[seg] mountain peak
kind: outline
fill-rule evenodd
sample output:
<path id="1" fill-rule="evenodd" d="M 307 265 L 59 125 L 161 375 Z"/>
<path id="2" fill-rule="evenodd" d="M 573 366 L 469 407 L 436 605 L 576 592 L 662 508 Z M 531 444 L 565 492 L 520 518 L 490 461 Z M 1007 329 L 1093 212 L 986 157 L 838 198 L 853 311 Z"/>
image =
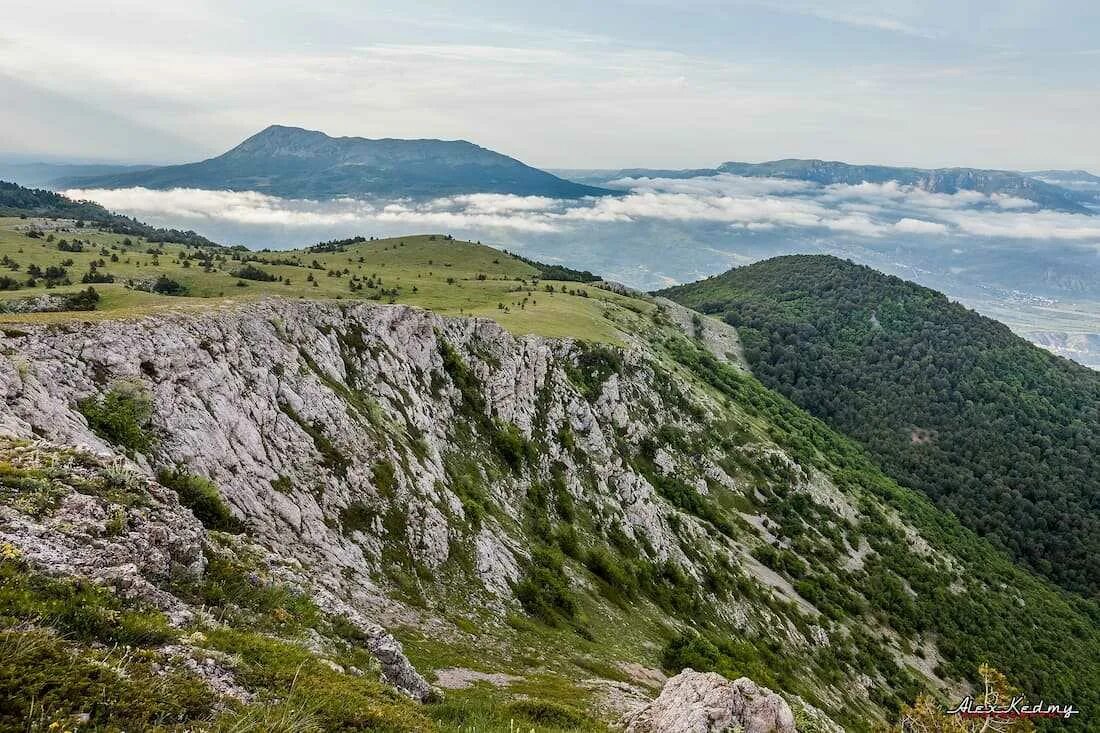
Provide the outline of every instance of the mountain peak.
<path id="1" fill-rule="evenodd" d="M 260 191 L 289 198 L 373 197 L 378 198 L 428 198 L 477 193 L 490 193 L 570 198 L 608 195 L 614 192 L 565 180 L 510 157 L 464 140 L 332 137 L 323 132 L 273 123 L 216 158 L 186 165 L 162 167 L 135 173 L 67 180 L 68 187 L 100 187 L 113 188 L 137 186 L 158 189 L 178 187 Z"/>

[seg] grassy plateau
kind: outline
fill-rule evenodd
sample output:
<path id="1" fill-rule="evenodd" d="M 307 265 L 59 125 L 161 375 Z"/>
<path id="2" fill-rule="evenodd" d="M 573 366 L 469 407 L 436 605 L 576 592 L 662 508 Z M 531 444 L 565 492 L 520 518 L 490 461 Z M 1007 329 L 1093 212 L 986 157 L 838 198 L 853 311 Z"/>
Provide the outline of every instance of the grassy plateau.
<path id="1" fill-rule="evenodd" d="M 421 235 L 387 239 L 354 240 L 296 250 L 251 252 L 241 249 L 191 247 L 122 236 L 67 220 L 0 218 L 0 321 L 59 321 L 140 317 L 157 311 L 214 308 L 265 298 L 355 299 L 414 305 L 444 314 L 491 317 L 516 334 L 567 336 L 610 343 L 623 342 L 622 314 L 637 311 L 640 302 L 581 282 L 544 279 L 538 267 L 480 243 L 458 241 L 443 235 Z M 76 294 L 92 286 L 100 297 L 93 310 L 58 310 L 50 312 L 11 312 L 11 304 L 37 296 Z M 52 266 L 59 277 L 32 277 L 31 272 L 47 273 Z"/>

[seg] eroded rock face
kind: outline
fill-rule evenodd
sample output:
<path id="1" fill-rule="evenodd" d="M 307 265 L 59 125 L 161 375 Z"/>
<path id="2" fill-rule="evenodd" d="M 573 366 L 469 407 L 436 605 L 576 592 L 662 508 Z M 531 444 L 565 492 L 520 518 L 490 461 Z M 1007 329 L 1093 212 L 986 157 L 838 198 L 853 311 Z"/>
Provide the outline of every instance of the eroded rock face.
<path id="1" fill-rule="evenodd" d="M 31 469 L 42 471 L 45 477 L 34 480 L 15 498 L 0 503 L 0 543 L 17 549 L 24 558 L 53 575 L 79 576 L 110 587 L 124 597 L 157 607 L 178 623 L 191 619 L 192 612 L 184 603 L 160 587 L 170 578 L 198 577 L 206 566 L 203 551 L 204 529 L 191 512 L 179 504 L 174 493 L 111 456 L 82 453 L 43 441 L 19 442 L 0 436 L 0 455 L 10 470 Z M 141 499 L 130 504 L 121 504 L 111 498 L 127 494 Z M 96 492 L 88 493 L 90 485 L 98 487 Z"/>
<path id="2" fill-rule="evenodd" d="M 444 317 L 407 306 L 271 301 L 214 312 L 27 330 L 27 334 L 4 341 L 0 372 L 0 434 L 46 437 L 61 444 L 86 445 L 104 453 L 117 450 L 91 431 L 75 405 L 124 381 L 148 392 L 154 412 L 150 429 L 157 434 L 154 455 L 135 459 L 144 468 L 178 465 L 213 482 L 259 544 L 306 570 L 315 583 L 373 616 L 394 612 L 379 582 L 389 555 L 397 553 L 436 576 L 459 563 L 470 564 L 486 603 L 509 603 L 529 544 L 504 528 L 517 517 L 531 482 L 546 481 L 555 465 L 574 500 L 586 502 L 602 522 L 651 547 L 654 561 L 689 565 L 669 524 L 670 511 L 651 485 L 619 456 L 616 432 L 636 443 L 663 426 L 686 420 L 668 405 L 644 356 L 636 350 L 624 352 L 621 373 L 607 377 L 598 394 L 586 399 L 571 383 L 566 369 L 578 347 L 570 341 L 513 335 L 489 320 Z M 455 425 L 470 418 L 441 354 L 452 346 L 477 383 L 488 419 L 516 428 L 526 441 L 545 436 L 545 453 L 520 471 L 487 476 L 486 435 L 476 435 L 472 445 L 455 442 Z M 474 523 L 454 487 L 454 464 L 468 458 L 496 514 Z M 662 455 L 664 469 L 682 472 L 696 456 Z M 472 548 L 472 560 L 451 561 L 455 547 Z M 567 432 L 575 446 L 565 447 L 555 438 Z"/>
<path id="3" fill-rule="evenodd" d="M 79 578 L 110 588 L 124 598 L 163 612 L 176 627 L 196 620 L 213 621 L 205 611 L 178 595 L 178 581 L 199 580 L 206 567 L 206 552 L 229 553 L 245 548 L 263 564 L 277 559 L 244 538 L 222 538 L 216 544 L 191 511 L 180 504 L 176 493 L 129 466 L 123 458 L 82 451 L 40 440 L 20 440 L 0 435 L 0 461 L 11 484 L 20 488 L 20 492 L 5 491 L 0 498 L 0 552 L 27 562 L 32 569 L 53 576 Z M 369 652 L 378 660 L 382 681 L 422 703 L 439 695 L 408 661 L 397 638 L 324 589 L 315 588 L 311 594 L 319 608 L 358 629 Z M 217 692 L 244 702 L 252 698 L 249 692 L 235 683 L 232 672 L 196 644 L 169 645 L 160 650 L 203 678 Z M 279 581 L 297 588 L 309 588 L 311 582 L 290 567 L 272 562 L 269 568 Z"/>
<path id="4" fill-rule="evenodd" d="M 160 467 L 177 467 L 212 481 L 272 568 L 282 568 L 328 612 L 357 618 L 389 682 L 417 700 L 434 694 L 380 627 L 436 623 L 408 605 L 401 588 L 412 585 L 426 597 L 460 590 L 471 606 L 501 617 L 519 606 L 514 589 L 527 571 L 532 542 L 526 516 L 532 512 L 567 525 L 574 510 L 591 520 L 584 542 L 621 544 L 650 566 L 698 583 L 705 602 L 740 631 L 794 646 L 828 643 L 830 627 L 806 635 L 773 604 L 731 600 L 710 582 L 717 568 L 758 581 L 759 591 L 794 604 L 814 622 L 821 617 L 788 581 L 752 556 L 759 542 L 779 543 L 765 505 L 774 501 L 742 478 L 741 463 L 757 464 L 782 491 L 809 492 L 854 523 L 858 508 L 833 500 L 835 489 L 826 477 L 794 463 L 730 400 L 702 387 L 642 342 L 606 356 L 614 365 L 600 373 L 598 348 L 569 340 L 514 335 L 489 319 L 451 318 L 408 306 L 361 303 L 273 300 L 193 313 L 162 314 L 145 319 L 28 327 L 0 336 L 0 435 L 86 447 L 110 462 L 123 452 L 93 430 L 77 405 L 127 383 L 149 395 L 153 450 L 123 462 L 147 483 Z M 106 531 L 111 517 L 102 501 L 74 495 L 58 508 L 59 519 L 1 515 L 44 565 L 65 565 L 141 595 L 150 590 L 143 583 L 201 561 L 195 517 L 164 515 L 128 511 L 121 529 Z M 716 502 L 724 490 L 752 499 L 738 514 L 744 522 L 719 528 L 690 507 L 676 506 L 668 489 Z M 702 702 L 698 728 L 642 728 L 661 712 L 655 701 L 634 730 L 718 730 Z M 752 723 L 757 699 L 739 679 L 736 698 Z M 513 442 L 511 458 L 503 455 L 496 440 L 502 433 Z M 790 713 L 777 701 L 773 725 L 782 725 Z M 745 427 L 720 443 L 727 421 Z M 533 506 L 536 485 L 553 505 Z M 171 599 L 148 599 L 169 611 Z M 104 550 L 93 558 L 83 552 L 87 546 Z M 48 543 L 34 540 L 36 533 L 50 533 Z"/>
<path id="5" fill-rule="evenodd" d="M 780 696 L 744 677 L 731 681 L 720 675 L 686 669 L 667 681 L 658 698 L 639 710 L 627 716 L 623 721 L 626 733 L 722 733 L 728 731 L 742 731 L 746 733 L 796 733 L 793 714 L 790 707 Z"/>

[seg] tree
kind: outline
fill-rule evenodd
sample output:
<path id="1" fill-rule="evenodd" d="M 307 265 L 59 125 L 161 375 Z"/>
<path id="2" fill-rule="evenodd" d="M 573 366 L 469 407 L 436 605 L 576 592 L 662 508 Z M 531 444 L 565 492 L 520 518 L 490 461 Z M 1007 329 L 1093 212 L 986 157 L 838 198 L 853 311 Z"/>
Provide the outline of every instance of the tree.
<path id="1" fill-rule="evenodd" d="M 903 733 L 1028 733 L 1034 730 L 1033 724 L 1027 718 L 966 717 L 948 712 L 930 696 L 921 694 L 913 704 L 902 709 L 899 724 L 894 730 Z M 1005 705 L 1021 692 L 1011 685 L 1003 674 L 988 665 L 983 664 L 978 668 L 981 679 L 981 690 L 975 697 L 975 703 L 981 705 Z"/>

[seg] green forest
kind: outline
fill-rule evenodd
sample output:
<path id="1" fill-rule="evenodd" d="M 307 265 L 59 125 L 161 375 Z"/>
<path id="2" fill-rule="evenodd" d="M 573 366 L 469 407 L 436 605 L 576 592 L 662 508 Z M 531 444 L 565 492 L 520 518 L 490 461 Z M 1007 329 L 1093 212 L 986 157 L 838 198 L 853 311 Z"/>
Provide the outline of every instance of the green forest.
<path id="1" fill-rule="evenodd" d="M 1100 374 L 1031 345 L 998 322 L 983 317 L 934 291 L 831 256 L 783 256 L 739 268 L 694 284 L 670 288 L 660 294 L 706 313 L 718 315 L 739 329 L 752 370 L 763 382 L 857 440 L 892 477 L 922 492 L 1029 567 L 1066 588 L 1096 598 L 1100 590 Z"/>
<path id="2" fill-rule="evenodd" d="M 91 201 L 76 201 L 48 190 L 27 188 L 0 180 L 0 216 L 59 218 L 75 219 L 82 228 L 84 223 L 93 223 L 115 234 L 144 237 L 150 241 L 181 244 L 191 246 L 215 246 L 214 242 L 194 232 L 167 228 L 154 227 L 123 215 L 114 213 Z"/>

